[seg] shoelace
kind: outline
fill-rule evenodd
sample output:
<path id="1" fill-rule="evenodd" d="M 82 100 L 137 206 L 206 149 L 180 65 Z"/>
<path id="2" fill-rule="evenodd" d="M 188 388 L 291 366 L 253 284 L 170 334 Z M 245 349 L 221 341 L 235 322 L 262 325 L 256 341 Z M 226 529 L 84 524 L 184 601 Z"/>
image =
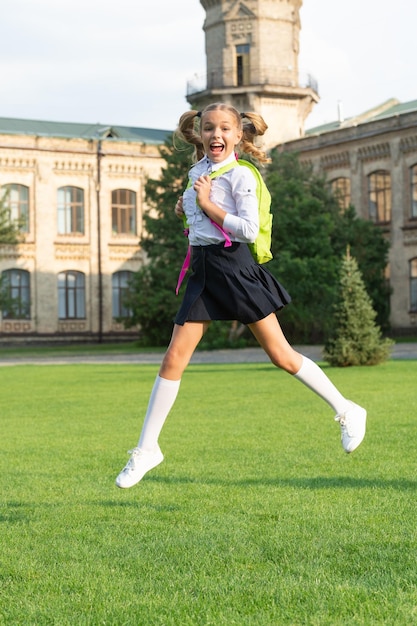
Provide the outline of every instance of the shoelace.
<path id="1" fill-rule="evenodd" d="M 135 467 L 135 463 L 136 459 L 140 456 L 140 451 L 136 448 L 133 449 L 128 451 L 128 454 L 132 456 L 130 458 L 124 469 L 124 471 L 129 471 L 134 469 Z"/>

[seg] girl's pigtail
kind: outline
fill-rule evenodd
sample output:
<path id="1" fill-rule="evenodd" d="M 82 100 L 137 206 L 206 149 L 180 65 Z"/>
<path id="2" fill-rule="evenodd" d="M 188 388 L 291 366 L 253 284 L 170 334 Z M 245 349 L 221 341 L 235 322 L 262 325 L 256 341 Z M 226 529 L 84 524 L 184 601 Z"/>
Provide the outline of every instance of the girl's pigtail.
<path id="1" fill-rule="evenodd" d="M 200 134 L 196 131 L 195 127 L 196 121 L 201 117 L 201 113 L 194 110 L 191 110 L 184 113 L 180 118 L 178 126 L 175 132 L 175 135 L 187 143 L 195 146 L 195 158 L 198 162 L 204 155 L 204 150 Z"/>
<path id="2" fill-rule="evenodd" d="M 259 162 L 264 163 L 268 162 L 268 158 L 264 151 L 260 150 L 255 144 L 256 137 L 264 135 L 268 127 L 264 120 L 258 113 L 251 112 L 240 113 L 242 120 L 242 125 L 243 135 L 240 144 L 240 148 L 243 153 L 249 154 L 256 158 Z"/>

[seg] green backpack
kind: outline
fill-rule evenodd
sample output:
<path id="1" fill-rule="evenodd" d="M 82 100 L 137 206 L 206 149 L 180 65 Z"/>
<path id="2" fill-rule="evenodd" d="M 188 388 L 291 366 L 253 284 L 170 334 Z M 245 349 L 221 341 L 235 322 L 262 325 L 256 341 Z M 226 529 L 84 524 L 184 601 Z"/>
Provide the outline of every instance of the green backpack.
<path id="1" fill-rule="evenodd" d="M 238 165 L 248 167 L 252 172 L 255 178 L 257 184 L 256 193 L 258 201 L 259 219 L 259 232 L 255 242 L 248 244 L 253 257 L 257 263 L 262 264 L 272 260 L 271 245 L 272 223 L 272 215 L 270 211 L 271 201 L 271 196 L 263 178 L 257 167 L 248 161 L 239 159 L 222 167 L 218 170 L 210 174 L 210 178 L 215 178 L 225 173 Z"/>

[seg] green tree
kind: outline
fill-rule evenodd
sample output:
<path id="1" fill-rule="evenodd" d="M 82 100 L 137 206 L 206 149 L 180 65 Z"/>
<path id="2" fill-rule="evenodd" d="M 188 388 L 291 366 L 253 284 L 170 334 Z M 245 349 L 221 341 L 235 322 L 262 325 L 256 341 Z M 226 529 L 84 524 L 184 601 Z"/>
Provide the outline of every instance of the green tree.
<path id="1" fill-rule="evenodd" d="M 342 211 L 325 178 L 315 174 L 310 166 L 302 164 L 295 153 L 280 153 L 275 149 L 265 178 L 272 197 L 272 211 L 274 216 L 272 242 L 273 260 L 267 265 L 288 290 L 294 301 L 280 313 L 280 321 L 293 342 L 322 342 L 330 331 L 332 324 L 332 312 L 337 290 L 339 271 L 343 252 L 349 243 L 357 255 L 367 288 L 375 299 L 382 319 L 388 319 L 386 300 L 388 301 L 384 272 L 387 260 L 388 245 L 379 229 L 373 224 L 357 217 L 353 208 Z"/>
<path id="2" fill-rule="evenodd" d="M 19 239 L 20 230 L 20 226 L 19 222 L 11 220 L 9 207 L 7 203 L 7 197 L 5 200 L 4 196 L 0 198 L 0 245 L 7 244 L 14 244 L 18 243 Z"/>
<path id="3" fill-rule="evenodd" d="M 188 243 L 180 223 L 174 212 L 174 208 L 178 198 L 186 187 L 188 178 L 188 171 L 191 164 L 192 148 L 186 145 L 173 146 L 172 137 L 169 137 L 161 148 L 161 156 L 166 160 L 159 180 L 149 179 L 145 187 L 146 198 L 149 209 L 144 215 L 144 233 L 141 239 L 141 246 L 146 254 L 147 262 L 134 276 L 130 286 L 130 292 L 124 304 L 132 311 L 132 317 L 124 321 L 127 327 L 139 325 L 141 329 L 140 340 L 143 345 L 166 345 L 172 333 L 172 322 L 180 301 L 174 293 L 180 269 L 186 254 Z"/>
<path id="4" fill-rule="evenodd" d="M 338 292 L 338 296 L 334 309 L 334 327 L 325 345 L 324 357 L 331 365 L 341 367 L 359 365 L 375 365 L 387 360 L 390 354 L 391 340 L 382 338 L 381 329 L 375 322 L 376 314 L 372 306 L 372 302 L 366 291 L 356 259 L 351 257 L 349 250 L 342 262 Z"/>

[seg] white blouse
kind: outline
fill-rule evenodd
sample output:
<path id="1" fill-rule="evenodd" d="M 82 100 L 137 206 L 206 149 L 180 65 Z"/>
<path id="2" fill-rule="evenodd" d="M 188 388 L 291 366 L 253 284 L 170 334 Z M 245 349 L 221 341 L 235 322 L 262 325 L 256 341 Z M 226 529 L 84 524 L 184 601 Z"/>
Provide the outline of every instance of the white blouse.
<path id="1" fill-rule="evenodd" d="M 229 235 L 232 241 L 247 243 L 255 242 L 259 229 L 258 201 L 256 194 L 256 181 L 251 171 L 246 166 L 238 166 L 211 180 L 210 200 L 227 213 L 224 219 L 223 228 Z M 224 238 L 219 230 L 214 226 L 196 203 L 196 193 L 193 188 L 193 184 L 200 176 L 217 170 L 236 159 L 234 154 L 220 163 L 212 163 L 206 156 L 193 166 L 189 173 L 191 184 L 185 191 L 183 195 L 183 207 L 189 228 L 189 241 L 191 245 L 207 245 L 223 242 Z"/>

